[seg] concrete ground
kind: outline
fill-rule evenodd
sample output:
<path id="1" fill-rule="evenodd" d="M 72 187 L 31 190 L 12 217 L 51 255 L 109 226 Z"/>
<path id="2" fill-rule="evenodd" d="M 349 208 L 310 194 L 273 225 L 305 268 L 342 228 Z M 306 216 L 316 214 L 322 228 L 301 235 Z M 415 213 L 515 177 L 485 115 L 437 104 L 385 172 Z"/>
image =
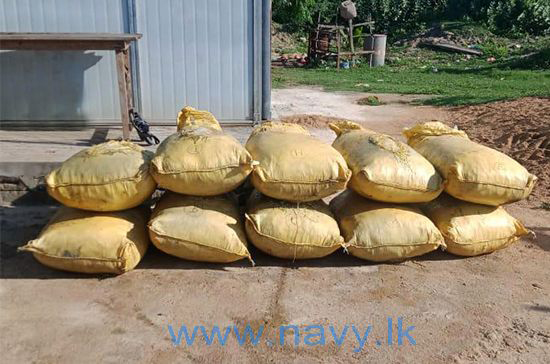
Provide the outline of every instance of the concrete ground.
<path id="1" fill-rule="evenodd" d="M 55 271 L 40 265 L 28 254 L 16 252 L 16 248 L 37 235 L 58 205 L 26 199 L 17 199 L 1 208 L 0 253 L 0 348 L 3 363 L 62 363 L 129 362 L 161 363 L 168 362 L 272 362 L 311 363 L 334 362 L 466 363 L 470 362 L 545 363 L 550 356 L 550 212 L 518 203 L 508 206 L 507 210 L 534 231 L 538 237 L 524 239 L 504 250 L 480 257 L 462 258 L 438 251 L 400 264 L 370 264 L 339 251 L 323 259 L 292 262 L 273 258 L 251 248 L 256 267 L 245 261 L 224 265 L 189 262 L 162 253 L 152 247 L 135 270 L 120 276 L 91 276 Z M 391 95 L 387 105 L 377 107 L 357 106 L 353 101 L 365 94 L 342 93 L 330 94 L 313 89 L 275 90 L 273 105 L 277 117 L 293 114 L 310 113 L 354 119 L 375 130 L 397 135 L 400 129 L 417 121 L 451 117 L 440 109 L 409 106 L 406 98 Z M 57 163 L 75 151 L 103 138 L 98 130 L 47 133 L 0 131 L 2 168 L 11 163 Z M 214 324 L 222 328 L 235 325 L 241 330 L 248 324 L 255 329 L 265 325 L 263 337 L 256 346 L 247 343 L 240 346 L 232 331 L 225 345 L 207 345 L 200 330 L 193 345 L 173 346 L 168 325 L 174 327 L 176 336 L 180 325 L 187 325 L 190 336 L 194 325 L 204 325 L 209 334 Z M 320 331 L 305 331 L 308 325 L 324 325 L 325 345 L 307 346 L 304 335 Z M 279 325 L 297 325 L 301 330 L 298 345 L 293 345 L 292 331 L 288 331 L 283 346 L 279 342 Z M 410 333 L 416 342 L 413 346 L 406 338 L 401 346 L 397 342 L 399 316 L 405 328 L 415 326 Z M 355 330 L 362 338 L 369 324 L 373 327 L 363 348 L 359 350 Z M 243 142 L 250 128 L 226 128 Z M 332 133 L 326 129 L 314 129 L 313 133 L 325 141 L 331 141 Z M 340 346 L 335 343 L 330 326 L 338 337 L 347 325 L 347 335 Z M 393 320 L 393 344 L 388 346 L 388 316 Z M 170 128 L 153 128 L 161 139 L 171 132 Z M 116 130 L 107 130 L 107 138 L 118 137 Z M 378 110 L 387 106 L 386 119 Z M 319 337 L 310 337 L 310 342 L 318 342 Z"/>

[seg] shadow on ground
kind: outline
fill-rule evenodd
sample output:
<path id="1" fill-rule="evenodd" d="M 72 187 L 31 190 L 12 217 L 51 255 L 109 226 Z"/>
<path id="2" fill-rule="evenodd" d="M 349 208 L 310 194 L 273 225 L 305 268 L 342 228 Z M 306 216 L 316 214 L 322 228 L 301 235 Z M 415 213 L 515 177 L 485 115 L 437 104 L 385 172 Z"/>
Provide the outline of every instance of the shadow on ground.
<path id="1" fill-rule="evenodd" d="M 550 251 L 550 227 L 544 227 L 528 226 L 527 228 L 535 233 L 535 237 L 531 239 L 531 242 L 535 244 L 545 251 Z"/>

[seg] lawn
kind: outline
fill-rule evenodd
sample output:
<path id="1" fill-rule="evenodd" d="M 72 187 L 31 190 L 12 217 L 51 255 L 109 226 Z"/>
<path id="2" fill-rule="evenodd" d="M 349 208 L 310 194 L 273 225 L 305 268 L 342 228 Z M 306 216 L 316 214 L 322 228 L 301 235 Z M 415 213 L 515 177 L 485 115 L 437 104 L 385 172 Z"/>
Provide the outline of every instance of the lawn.
<path id="1" fill-rule="evenodd" d="M 435 95 L 421 102 L 426 104 L 439 105 L 456 105 L 475 104 L 531 96 L 550 97 L 550 48 L 545 41 L 535 51 L 527 50 L 498 59 L 493 63 L 486 62 L 486 56 L 469 59 L 461 54 L 452 54 L 422 49 L 409 49 L 393 47 L 388 50 L 389 63 L 384 67 L 370 68 L 364 64 L 351 69 L 338 70 L 332 65 L 324 65 L 314 68 L 274 68 L 272 78 L 273 88 L 279 88 L 303 85 L 320 86 L 332 91 L 352 91 L 382 93 L 422 94 Z"/>

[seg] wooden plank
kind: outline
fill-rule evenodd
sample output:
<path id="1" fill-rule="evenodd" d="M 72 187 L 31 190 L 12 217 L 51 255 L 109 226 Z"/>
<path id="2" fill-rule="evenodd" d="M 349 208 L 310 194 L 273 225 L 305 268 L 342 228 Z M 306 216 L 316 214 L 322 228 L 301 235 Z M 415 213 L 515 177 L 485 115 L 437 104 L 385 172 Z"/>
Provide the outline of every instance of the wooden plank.
<path id="1" fill-rule="evenodd" d="M 88 40 L 66 40 L 62 41 L 56 40 L 0 40 L 0 49 L 5 50 L 113 50 L 126 47 L 128 43 L 123 41 Z"/>
<path id="2" fill-rule="evenodd" d="M 445 43 L 425 42 L 421 42 L 419 45 L 432 48 L 435 48 L 447 51 L 463 53 L 467 54 L 476 55 L 478 56 L 484 54 L 481 51 L 464 47 L 452 44 Z"/>
<path id="3" fill-rule="evenodd" d="M 131 106 L 129 99 L 128 80 L 127 82 L 128 72 L 127 65 L 129 64 L 128 59 L 128 49 L 117 49 L 116 52 L 116 61 L 118 81 L 119 95 L 120 107 L 122 126 L 123 140 L 129 140 L 130 134 L 130 129 L 129 110 Z"/>
<path id="4" fill-rule="evenodd" d="M 319 23 L 318 28 L 323 29 L 333 30 L 340 29 L 345 29 L 345 27 L 344 26 L 332 25 L 328 25 L 320 24 Z"/>
<path id="5" fill-rule="evenodd" d="M 356 51 L 354 52 L 340 52 L 340 55 L 344 55 L 349 56 L 356 55 L 373 54 L 376 52 L 374 51 Z"/>
<path id="6" fill-rule="evenodd" d="M 365 25 L 370 26 L 375 24 L 375 22 L 373 21 L 368 21 L 366 22 L 354 24 L 354 27 L 365 26 Z"/>
<path id="7" fill-rule="evenodd" d="M 340 34 L 337 30 L 336 34 L 337 48 L 337 57 L 336 59 L 337 67 L 338 71 L 340 69 L 341 53 L 341 43 Z"/>
<path id="8" fill-rule="evenodd" d="M 350 19 L 348 20 L 349 32 L 349 38 L 351 54 L 350 53 L 351 62 L 350 66 L 353 67 L 354 63 L 354 57 L 355 53 L 354 48 L 353 29 L 353 23 L 352 19 Z"/>
<path id="9" fill-rule="evenodd" d="M 138 33 L 133 34 L 129 33 L 50 33 L 36 33 L 14 32 L 0 32 L 0 41 L 9 40 L 20 40 L 24 41 L 39 40 L 44 41 L 48 40 L 63 41 L 121 41 L 128 42 L 140 39 L 143 35 Z"/>

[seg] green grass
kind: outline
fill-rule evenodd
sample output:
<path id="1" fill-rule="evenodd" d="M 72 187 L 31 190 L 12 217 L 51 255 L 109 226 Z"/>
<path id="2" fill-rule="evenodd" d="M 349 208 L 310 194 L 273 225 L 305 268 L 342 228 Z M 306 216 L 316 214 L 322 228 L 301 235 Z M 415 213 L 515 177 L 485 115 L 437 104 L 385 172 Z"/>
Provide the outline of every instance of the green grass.
<path id="1" fill-rule="evenodd" d="M 441 52 L 420 48 L 390 47 L 387 52 L 388 65 L 376 68 L 369 68 L 364 64 L 351 69 L 336 70 L 334 64 L 313 68 L 273 68 L 273 87 L 278 88 L 303 85 L 321 86 L 330 91 L 352 91 L 382 93 L 425 94 L 434 96 L 420 102 L 427 104 L 445 106 L 473 104 L 531 96 L 550 97 L 550 38 L 541 38 L 533 40 L 508 40 L 508 51 L 500 56 L 496 55 L 497 61 L 491 64 L 486 61 L 488 55 L 467 59 L 466 55 Z M 494 44 L 494 40 L 488 39 L 485 48 Z M 521 43 L 522 47 L 518 49 L 510 45 Z M 499 39 L 499 45 L 507 42 Z"/>
<path id="2" fill-rule="evenodd" d="M 492 68 L 467 69 L 450 67 L 433 72 L 431 68 L 423 69 L 413 68 L 405 70 L 386 67 L 371 69 L 362 67 L 350 70 L 318 69 L 273 69 L 273 86 L 277 88 L 301 85 L 315 85 L 322 86 L 329 91 L 348 91 L 434 95 L 434 97 L 421 101 L 426 104 L 439 105 L 456 105 L 475 104 L 508 99 L 513 99 L 529 96 L 537 96 L 550 97 L 550 71 L 510 70 L 500 70 Z"/>

